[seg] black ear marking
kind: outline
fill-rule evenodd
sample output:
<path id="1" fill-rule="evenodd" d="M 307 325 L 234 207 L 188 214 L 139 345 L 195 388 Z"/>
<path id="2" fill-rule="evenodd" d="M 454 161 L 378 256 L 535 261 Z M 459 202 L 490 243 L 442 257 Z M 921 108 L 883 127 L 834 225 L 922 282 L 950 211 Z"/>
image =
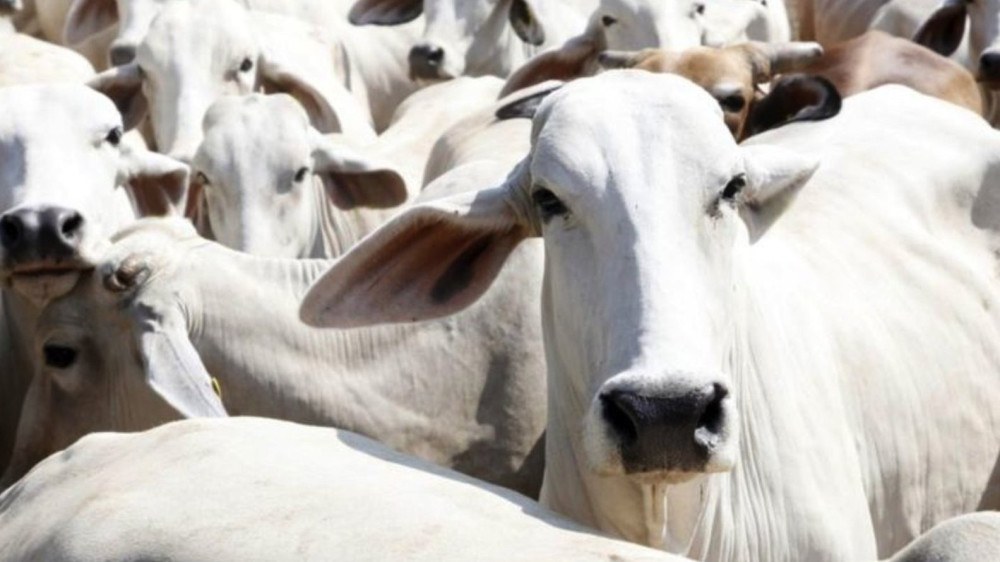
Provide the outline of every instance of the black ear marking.
<path id="1" fill-rule="evenodd" d="M 535 92 L 530 95 L 516 99 L 500 107 L 495 113 L 496 118 L 500 120 L 506 120 L 516 118 L 525 118 L 532 119 L 541 103 L 548 95 L 562 87 L 561 83 L 550 88 Z"/>
<path id="2" fill-rule="evenodd" d="M 769 94 L 755 103 L 748 115 L 743 134 L 744 138 L 793 122 L 822 120 L 830 118 L 838 114 L 842 105 L 842 98 L 835 85 L 824 77 L 801 74 L 792 74 L 781 77 L 773 86 Z"/>
<path id="3" fill-rule="evenodd" d="M 509 20 L 516 34 L 525 42 L 535 46 L 541 45 L 545 39 L 545 35 L 544 30 L 538 19 L 534 16 L 533 11 L 527 0 L 512 0 L 509 12 Z"/>
<path id="4" fill-rule="evenodd" d="M 943 56 L 948 57 L 958 49 L 965 32 L 967 13 L 966 1 L 962 0 L 953 0 L 947 2 L 932 13 L 913 36 L 913 41 Z"/>

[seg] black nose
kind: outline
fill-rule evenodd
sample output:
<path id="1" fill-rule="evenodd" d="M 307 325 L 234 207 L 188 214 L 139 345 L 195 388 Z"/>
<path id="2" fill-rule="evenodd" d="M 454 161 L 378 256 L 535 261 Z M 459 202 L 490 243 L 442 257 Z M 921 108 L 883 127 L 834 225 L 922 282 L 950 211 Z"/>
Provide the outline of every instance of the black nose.
<path id="1" fill-rule="evenodd" d="M 698 388 L 689 388 L 654 396 L 620 389 L 605 392 L 600 397 L 604 418 L 618 438 L 625 470 L 630 473 L 663 470 L 694 472 L 702 470 L 711 453 L 723 438 L 724 420 L 723 402 L 729 394 L 726 386 L 717 382 Z"/>
<path id="2" fill-rule="evenodd" d="M 59 262 L 76 256 L 83 236 L 84 219 L 81 214 L 74 210 L 55 206 L 39 206 L 14 210 L 0 216 L 0 246 L 6 253 L 7 259 L 14 263 Z"/>
<path id="3" fill-rule="evenodd" d="M 123 45 L 113 45 L 109 51 L 109 59 L 112 66 L 121 66 L 132 62 L 135 57 L 136 50 L 134 45 Z"/>
<path id="4" fill-rule="evenodd" d="M 420 44 L 415 46 L 410 50 L 409 57 L 410 72 L 412 78 L 427 79 L 433 79 L 446 78 L 442 69 L 445 53 L 442 47 L 430 44 Z"/>

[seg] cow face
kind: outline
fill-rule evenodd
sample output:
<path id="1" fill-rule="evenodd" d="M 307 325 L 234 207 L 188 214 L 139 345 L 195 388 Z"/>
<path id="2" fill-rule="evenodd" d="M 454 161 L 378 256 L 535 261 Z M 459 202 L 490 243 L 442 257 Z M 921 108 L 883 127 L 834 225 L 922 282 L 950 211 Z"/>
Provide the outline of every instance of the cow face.
<path id="1" fill-rule="evenodd" d="M 187 167 L 162 156 L 122 146 L 122 119 L 107 98 L 83 86 L 13 86 L 0 91 L 0 103 L 5 109 L 0 120 L 0 212 L 0 279 L 32 299 L 44 301 L 71 288 L 80 270 L 89 266 L 97 246 L 113 232 L 137 216 L 132 204 L 144 214 L 165 214 L 183 206 L 187 185 Z"/>
<path id="2" fill-rule="evenodd" d="M 168 4 L 153 20 L 136 53 L 134 62 L 110 69 L 94 78 L 90 84 L 113 99 L 124 116 L 127 126 L 134 126 L 148 115 L 157 150 L 189 163 L 201 139 L 201 123 L 206 111 L 215 100 L 226 95 L 244 95 L 259 90 L 287 92 L 303 103 L 317 127 L 324 131 L 340 131 L 341 126 L 336 107 L 346 96 L 334 73 L 335 59 L 331 46 L 313 33 L 314 29 L 300 22 L 271 14 L 253 14 L 231 0 L 206 0 Z"/>
<path id="3" fill-rule="evenodd" d="M 393 207 L 405 201 L 407 194 L 404 179 L 389 164 L 358 157 L 347 146 L 339 146 L 310 127 L 305 111 L 287 95 L 253 96 L 242 98 L 223 98 L 212 107 L 205 119 L 205 138 L 195 157 L 194 189 L 213 236 L 224 245 L 257 255 L 294 258 L 323 256 L 321 228 L 335 228 L 344 214 L 328 208 L 327 197 L 342 211 L 362 207 Z"/>
<path id="4" fill-rule="evenodd" d="M 817 165 L 774 148 L 738 147 L 723 126 L 717 103 L 701 89 L 679 77 L 617 71 L 569 84 L 544 102 L 535 117 L 531 153 L 502 186 L 413 207 L 354 247 L 309 292 L 300 311 L 306 323 L 343 327 L 417 320 L 454 312 L 482 295 L 517 241 L 533 234 L 545 237 L 546 268 L 542 302 L 550 388 L 549 439 L 566 440 L 588 469 L 605 476 L 625 476 L 645 482 L 678 481 L 696 473 L 727 470 L 735 463 L 738 445 L 738 399 L 731 377 L 740 321 L 741 259 L 751 239 L 761 236 Z"/>
<path id="5" fill-rule="evenodd" d="M 47 305 L 39 317 L 35 334 L 35 362 L 37 366 L 22 409 L 12 460 L 1 483 L 10 484 L 51 453 L 67 447 L 82 436 L 95 431 L 135 431 L 147 429 L 179 417 L 222 416 L 226 413 L 212 387 L 211 379 L 188 338 L 186 317 L 176 304 L 177 284 L 172 285 L 176 254 L 192 244 L 203 244 L 187 223 L 177 220 L 139 229 L 138 236 L 126 229 L 94 270 L 88 273 L 71 292 Z"/>

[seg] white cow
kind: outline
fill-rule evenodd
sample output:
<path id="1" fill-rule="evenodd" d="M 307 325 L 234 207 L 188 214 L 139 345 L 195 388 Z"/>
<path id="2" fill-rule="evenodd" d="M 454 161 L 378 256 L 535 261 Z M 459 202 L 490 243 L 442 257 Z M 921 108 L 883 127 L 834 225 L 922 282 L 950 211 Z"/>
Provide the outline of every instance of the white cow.
<path id="1" fill-rule="evenodd" d="M 535 496 L 541 479 L 541 434 L 545 421 L 545 387 L 539 316 L 535 290 L 541 283 L 540 247 L 521 248 L 508 271 L 484 301 L 456 318 L 406 326 L 346 331 L 319 330 L 300 323 L 297 308 L 306 289 L 333 263 L 328 260 L 275 260 L 246 255 L 198 238 L 187 222 L 176 220 L 136 226 L 121 232 L 95 272 L 66 296 L 48 305 L 36 333 L 47 365 L 35 375 L 22 413 L 13 462 L 3 481 L 9 484 L 44 457 L 92 431 L 145 429 L 181 416 L 254 415 L 343 428 L 362 433 L 401 450 Z M 211 390 L 210 375 L 221 389 L 221 403 Z M 443 298 L 454 288 L 443 284 L 436 289 Z"/>
<path id="2" fill-rule="evenodd" d="M 7 466 L 14 443 L 17 420 L 32 371 L 33 335 L 39 304 L 69 290 L 77 281 L 80 269 L 91 267 L 103 239 L 135 218 L 135 205 L 144 213 L 158 213 L 171 207 L 182 208 L 188 177 L 186 166 L 159 155 L 121 146 L 121 118 L 111 103 L 104 97 L 81 85 L 34 85 L 0 87 L 0 192 L 0 302 L 0 471 Z"/>
<path id="3" fill-rule="evenodd" d="M 1000 136 L 967 110 L 892 85 L 846 99 L 841 115 L 831 120 L 783 127 L 738 146 L 726 132 L 716 100 L 683 78 L 615 71 L 571 83 L 543 103 L 534 121 L 532 153 L 499 186 L 412 207 L 354 247 L 309 291 L 301 306 L 304 321 L 338 327 L 419 320 L 449 314 L 476 300 L 520 239 L 543 236 L 546 260 L 542 311 L 549 376 L 549 402 L 543 503 L 587 525 L 703 560 L 861 560 L 892 553 L 935 523 L 978 508 L 998 485 L 990 474 L 1000 454 L 1000 294 L 996 281 L 1000 194 Z M 444 283 L 458 288 L 448 299 L 436 298 L 433 288 Z M 408 241 L 425 239 L 433 254 Z"/>
<path id="4" fill-rule="evenodd" d="M 94 75 L 94 69 L 83 57 L 71 50 L 42 41 L 21 33 L 0 33 L 0 87 L 18 84 L 64 82 L 83 83 Z"/>
<path id="5" fill-rule="evenodd" d="M 425 14 L 426 24 L 422 39 L 414 44 L 408 55 L 410 77 L 416 80 L 433 80 L 448 79 L 463 75 L 475 76 L 490 75 L 504 77 L 537 53 L 557 46 L 576 34 L 585 26 L 587 17 L 596 5 L 596 0 L 579 2 L 575 5 L 559 0 L 407 0 L 397 1 L 375 0 L 358 0 L 350 12 L 350 21 L 355 24 L 400 25 Z"/>
<path id="6" fill-rule="evenodd" d="M 86 437 L 64 453 L 53 456 L 0 497 L 0 558 L 6 561 L 81 562 L 87 560 L 146 560 L 241 562 L 251 560 L 452 561 L 643 561 L 682 562 L 678 557 L 598 535 L 520 495 L 395 452 L 371 440 L 349 432 L 260 419 L 244 418 L 224 420 L 187 420 L 134 435 L 100 434 Z"/>
<path id="7" fill-rule="evenodd" d="M 786 42 L 790 35 L 787 17 L 782 1 L 760 3 L 755 0 L 675 0 L 653 3 L 624 0 L 602 0 L 600 7 L 593 13 L 584 32 L 561 46 L 535 57 L 519 68 L 510 76 L 502 92 L 507 94 L 550 79 L 564 80 L 596 74 L 601 69 L 597 58 L 605 50 L 629 51 L 650 48 L 660 48 L 668 50 L 683 50 L 703 45 L 718 47 L 751 41 Z"/>
<path id="8" fill-rule="evenodd" d="M 132 61 L 137 47 L 145 35 L 152 21 L 165 4 L 175 0 L 72 0 L 60 35 L 61 41 L 68 45 L 79 45 L 94 41 L 102 43 L 99 49 L 100 63 L 94 63 L 103 69 L 108 61 L 113 65 L 123 65 Z M 239 0 L 240 4 L 249 9 L 283 14 L 322 26 L 324 22 L 336 19 L 345 20 L 349 4 L 344 0 Z"/>
<path id="9" fill-rule="evenodd" d="M 286 17 L 247 10 L 231 0 L 205 0 L 194 2 L 181 1 L 168 4 L 153 22 L 138 51 L 134 62 L 100 73 L 90 84 L 113 98 L 125 116 L 127 125 L 135 125 L 147 112 L 157 150 L 189 162 L 201 139 L 201 121 L 207 109 L 216 99 L 228 94 L 246 94 L 261 90 L 286 92 L 297 98 L 309 112 L 314 124 L 323 132 L 340 131 L 359 140 L 374 138 L 370 116 L 364 108 L 378 107 L 389 99 L 403 96 L 413 88 L 405 76 L 400 81 L 369 79 L 366 73 L 391 73 L 391 68 L 360 68 L 345 44 L 336 47 L 322 38 L 323 31 Z M 401 90 L 375 95 L 375 87 L 390 90 L 397 85 Z M 364 49 L 372 46 L 361 41 L 350 49 Z M 392 45 L 381 45 L 376 49 L 389 49 Z M 353 91 L 345 90 L 349 82 Z"/>
<path id="10" fill-rule="evenodd" d="M 295 101 L 284 95 L 223 98 L 209 109 L 204 122 L 204 139 L 193 160 L 194 188 L 201 232 L 229 247 L 257 255 L 292 258 L 334 258 L 395 213 L 393 208 L 416 197 L 420 189 L 425 164 L 436 138 L 457 120 L 481 107 L 493 107 L 502 82 L 493 76 L 450 81 L 415 92 L 400 107 L 395 121 L 376 141 L 360 146 L 341 135 L 322 136 L 310 126 L 305 114 Z"/>
<path id="11" fill-rule="evenodd" d="M 682 562 L 682 558 L 602 536 L 519 495 L 400 454 L 354 433 L 261 419 L 181 420 L 141 434 L 99 434 L 85 437 L 64 452 L 49 458 L 0 497 L 0 556 L 8 562 L 165 559 L 177 561 L 229 561 L 294 559 L 372 561 L 395 560 L 432 561 L 643 561 Z M 966 515 L 937 526 L 896 557 L 891 562 L 982 562 L 1000 557 L 1000 513 Z"/>

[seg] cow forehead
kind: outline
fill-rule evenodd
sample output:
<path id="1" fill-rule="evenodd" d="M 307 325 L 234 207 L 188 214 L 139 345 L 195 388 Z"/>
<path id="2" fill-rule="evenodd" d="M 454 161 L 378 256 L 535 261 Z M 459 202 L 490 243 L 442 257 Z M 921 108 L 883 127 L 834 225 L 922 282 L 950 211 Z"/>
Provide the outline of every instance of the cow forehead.
<path id="1" fill-rule="evenodd" d="M 122 126 L 120 114 L 108 98 L 83 85 L 26 85 L 9 87 L 0 89 L 0 107 L 4 108 L 0 116 L 0 138 L 11 138 L 22 139 L 26 137 L 42 139 L 48 142 L 75 141 L 79 136 L 104 135 L 110 128 Z"/>
<path id="2" fill-rule="evenodd" d="M 572 82 L 550 96 L 539 108 L 532 126 L 533 174 L 544 173 L 555 167 L 577 169 L 592 177 L 605 175 L 594 171 L 595 166 L 614 173 L 625 171 L 635 164 L 645 167 L 658 166 L 681 155 L 689 161 L 704 162 L 705 166 L 724 165 L 727 157 L 735 151 L 735 144 L 725 127 L 718 104 L 701 88 L 681 77 L 630 70 L 605 72 L 597 77 Z"/>
<path id="3" fill-rule="evenodd" d="M 250 53 L 241 53 L 254 45 L 249 17 L 247 11 L 229 0 L 214 0 L 207 2 L 175 2 L 167 5 L 153 21 L 147 34 L 137 50 L 137 58 L 140 63 L 151 64 L 158 61 L 167 62 L 177 58 L 179 52 L 201 52 L 218 54 L 217 51 L 234 52 L 241 56 Z"/>
<path id="4" fill-rule="evenodd" d="M 271 96 L 258 95 L 234 98 L 214 105 L 206 119 L 205 137 L 195 159 L 197 165 L 204 168 L 211 168 L 222 160 L 233 162 L 285 163 L 294 160 L 291 166 L 310 153 L 308 119 L 303 109 L 290 97 L 284 94 Z"/>

